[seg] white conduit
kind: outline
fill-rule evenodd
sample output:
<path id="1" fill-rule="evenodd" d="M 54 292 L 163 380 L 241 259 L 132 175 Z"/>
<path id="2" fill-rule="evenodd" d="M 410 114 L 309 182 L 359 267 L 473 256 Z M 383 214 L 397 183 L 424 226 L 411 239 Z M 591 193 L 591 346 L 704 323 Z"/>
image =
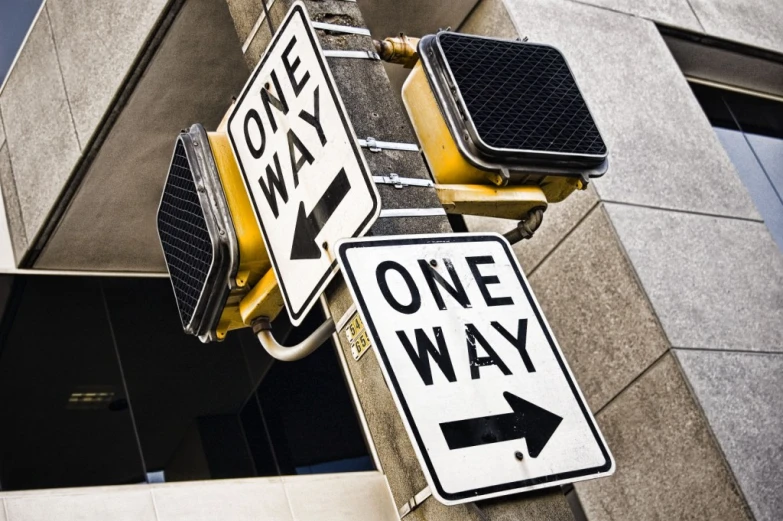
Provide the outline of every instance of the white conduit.
<path id="1" fill-rule="evenodd" d="M 254 323 L 253 328 L 262 347 L 274 358 L 281 361 L 297 361 L 311 354 L 326 341 L 330 339 L 331 335 L 336 331 L 335 325 L 333 319 L 329 318 L 310 335 L 305 340 L 294 346 L 283 346 L 277 342 L 272 333 L 270 321 L 263 316 Z"/>

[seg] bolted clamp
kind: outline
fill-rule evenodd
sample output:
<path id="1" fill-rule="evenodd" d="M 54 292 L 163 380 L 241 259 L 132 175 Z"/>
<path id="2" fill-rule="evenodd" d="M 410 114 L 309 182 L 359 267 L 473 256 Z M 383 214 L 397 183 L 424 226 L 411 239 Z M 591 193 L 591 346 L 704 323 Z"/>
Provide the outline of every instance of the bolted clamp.
<path id="1" fill-rule="evenodd" d="M 380 152 L 382 148 L 378 147 L 377 140 L 373 137 L 367 137 L 366 141 L 368 149 L 372 152 Z"/>

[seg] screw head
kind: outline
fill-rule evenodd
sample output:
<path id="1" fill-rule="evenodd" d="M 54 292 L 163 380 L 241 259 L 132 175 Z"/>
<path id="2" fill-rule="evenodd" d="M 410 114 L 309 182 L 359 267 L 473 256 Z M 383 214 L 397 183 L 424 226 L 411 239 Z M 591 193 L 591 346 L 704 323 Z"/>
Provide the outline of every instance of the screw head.
<path id="1" fill-rule="evenodd" d="M 434 259 L 433 259 L 429 261 L 429 264 L 434 267 L 437 266 L 437 261 Z"/>
<path id="2" fill-rule="evenodd" d="M 524 458 L 524 454 L 520 451 L 516 451 L 514 454 L 517 460 L 522 461 Z"/>
<path id="3" fill-rule="evenodd" d="M 324 250 L 328 250 L 328 243 L 329 242 L 325 241 L 322 243 L 322 247 Z"/>

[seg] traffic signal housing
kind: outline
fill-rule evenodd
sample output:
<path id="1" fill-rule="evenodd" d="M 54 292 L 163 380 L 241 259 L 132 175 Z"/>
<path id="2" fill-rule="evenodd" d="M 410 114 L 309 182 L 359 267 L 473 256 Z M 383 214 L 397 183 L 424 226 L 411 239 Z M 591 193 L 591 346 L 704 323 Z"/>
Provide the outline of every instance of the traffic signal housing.
<path id="1" fill-rule="evenodd" d="M 528 220 L 533 212 L 541 212 L 550 203 L 560 202 L 575 190 L 586 188 L 589 179 L 602 175 L 608 168 L 607 149 L 563 55 L 555 47 L 533 43 L 475 36 L 444 31 L 423 37 L 418 44 L 419 60 L 403 86 L 402 97 L 434 179 L 439 197 L 447 212 Z"/>
<path id="2" fill-rule="evenodd" d="M 184 331 L 206 342 L 223 340 L 229 330 L 250 326 L 257 317 L 275 318 L 284 305 L 244 183 L 222 124 L 216 132 L 208 132 L 199 124 L 195 124 L 177 137 L 157 216 L 158 232 Z"/>

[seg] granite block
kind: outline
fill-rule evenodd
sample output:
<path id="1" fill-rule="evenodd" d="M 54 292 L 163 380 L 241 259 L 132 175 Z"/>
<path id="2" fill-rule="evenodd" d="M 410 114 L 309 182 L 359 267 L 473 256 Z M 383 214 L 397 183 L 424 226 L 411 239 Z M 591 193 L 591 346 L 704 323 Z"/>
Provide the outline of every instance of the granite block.
<path id="1" fill-rule="evenodd" d="M 60 193 L 80 154 L 79 147 L 60 70 L 47 13 L 43 10 L 34 25 L 0 96 L 0 105 L 22 216 L 28 237 L 33 237 L 39 230 Z"/>
<path id="2" fill-rule="evenodd" d="M 608 214 L 673 347 L 773 351 L 783 352 L 783 257 L 763 223 L 606 203 Z"/>
<path id="3" fill-rule="evenodd" d="M 4 497 L 8 521 L 50 521 L 54 519 L 61 521 L 104 521 L 108 519 L 119 521 L 156 520 L 156 510 L 149 488 L 137 486 L 125 486 L 123 487 L 97 487 L 81 489 L 57 489 L 49 491 L 33 491 L 18 493 L 9 493 Z"/>
<path id="4" fill-rule="evenodd" d="M 283 477 L 283 482 L 293 517 L 297 521 L 319 521 L 330 519 L 337 521 L 399 521 L 399 515 L 390 493 L 386 479 L 381 472 L 353 472 L 338 474 Z M 355 490 L 363 490 L 358 495 Z"/>
<path id="5" fill-rule="evenodd" d="M 616 460 L 618 471 L 611 477 L 577 483 L 575 487 L 587 518 L 617 521 L 674 520 L 686 519 L 723 520 L 727 521 L 752 519 L 726 463 L 697 404 L 694 400 L 672 354 L 668 353 L 598 414 L 597 421 Z"/>
<path id="6" fill-rule="evenodd" d="M 592 410 L 599 410 L 667 349 L 668 343 L 657 321 L 646 296 L 620 246 L 602 207 L 598 206 L 585 219 L 552 253 L 529 278 L 535 294 Z"/>
<path id="7" fill-rule="evenodd" d="M 607 200 L 749 218 L 760 218 L 752 202 L 654 23 L 637 17 L 578 3 L 559 0 L 508 0 L 507 6 L 520 34 L 528 36 L 531 41 L 553 45 L 563 51 L 609 150 L 609 171 L 594 184 L 601 198 Z"/>
<path id="8" fill-rule="evenodd" d="M 783 401 L 783 355 L 692 350 L 675 350 L 677 357 L 721 447 L 757 521 L 773 521 L 783 519 L 783 446 L 783 410 L 780 405 Z"/>
<path id="9" fill-rule="evenodd" d="M 470 34 L 499 37 L 500 38 L 513 39 L 519 36 L 519 35 L 504 4 L 503 0 L 480 0 L 470 14 L 459 28 L 459 32 Z"/>
<path id="10" fill-rule="evenodd" d="M 52 31 L 63 78 L 80 144 L 84 147 L 106 112 L 111 109 L 111 101 L 131 67 L 141 48 L 167 4 L 168 0 L 136 0 L 132 2 L 106 2 L 98 0 L 83 2 L 74 2 L 70 0 L 47 0 L 46 10 L 51 20 Z"/>
<path id="11" fill-rule="evenodd" d="M 375 37 L 395 36 L 400 32 L 413 36 L 420 36 L 435 32 L 439 29 L 449 27 L 457 29 L 480 1 L 476 0 L 428 0 L 424 8 L 422 2 L 415 0 L 398 0 L 394 2 L 383 2 L 359 0 L 358 4 L 362 9 L 367 25 L 373 32 Z"/>
<path id="12" fill-rule="evenodd" d="M 199 0 L 186 2 L 174 20 L 146 70 L 95 157 L 57 228 L 38 258 L 35 267 L 46 269 L 66 269 L 155 272 L 166 272 L 156 226 L 156 214 L 176 139 L 180 131 L 198 121 L 208 130 L 215 129 L 230 106 L 231 97 L 239 93 L 248 75 L 225 0 Z"/>
<path id="13" fill-rule="evenodd" d="M 540 263 L 588 213 L 598 202 L 598 196 L 590 184 L 587 190 L 573 193 L 562 202 L 549 205 L 545 212 L 542 224 L 531 239 L 521 241 L 513 245 L 513 249 L 526 274 L 530 274 Z M 468 229 L 472 232 L 491 232 L 504 233 L 514 228 L 517 223 L 512 220 L 473 216 L 465 216 L 465 221 Z"/>
<path id="14" fill-rule="evenodd" d="M 263 479 L 203 481 L 184 484 L 176 483 L 152 486 L 158 521 L 206 521 L 223 520 L 248 521 L 260 519 L 268 519 L 276 521 L 294 521 L 286 494 L 281 478 L 265 478 Z"/>
<path id="15" fill-rule="evenodd" d="M 778 1 L 758 0 L 744 0 L 740 2 L 733 0 L 688 0 L 707 34 L 778 52 L 783 52 L 783 11 Z"/>
<path id="16" fill-rule="evenodd" d="M 2 199 L 4 204 L 5 216 L 16 266 L 18 264 L 28 247 L 28 240 L 20 205 L 16 185 L 16 181 L 14 177 L 7 144 L 0 146 L 0 189 L 2 189 Z"/>
<path id="17" fill-rule="evenodd" d="M 4 144 L 5 144 L 6 139 L 3 121 L 2 118 L 2 114 L 0 111 L 0 147 Z"/>
<path id="18" fill-rule="evenodd" d="M 581 0 L 582 3 L 643 17 L 665 25 L 676 27 L 696 32 L 703 32 L 703 29 L 689 4 L 688 0 Z"/>

